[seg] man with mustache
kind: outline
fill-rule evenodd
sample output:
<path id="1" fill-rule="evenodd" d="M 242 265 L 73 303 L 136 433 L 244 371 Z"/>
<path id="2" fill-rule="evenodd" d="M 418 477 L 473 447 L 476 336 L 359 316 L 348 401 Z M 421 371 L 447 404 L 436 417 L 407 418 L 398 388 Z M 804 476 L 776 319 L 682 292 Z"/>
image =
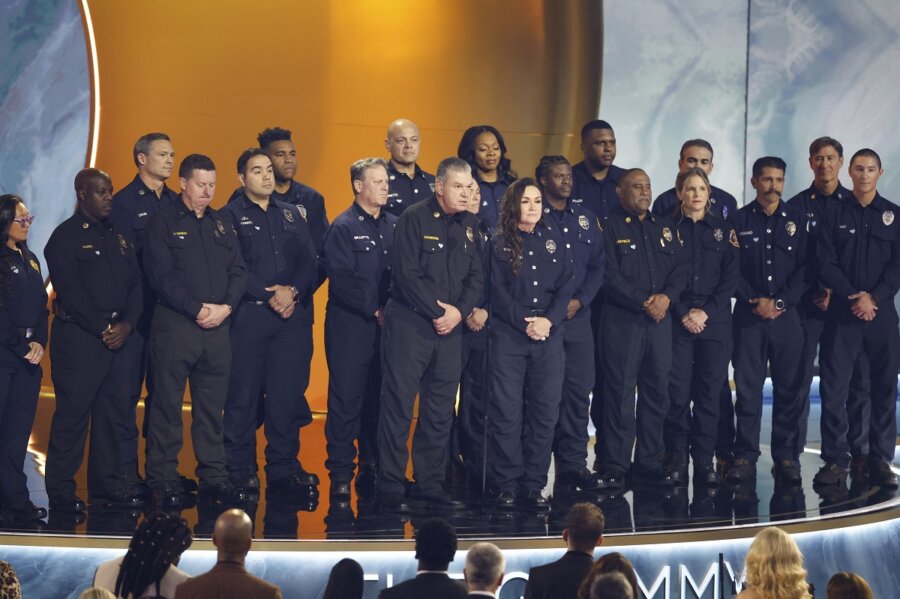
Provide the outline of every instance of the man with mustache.
<path id="1" fill-rule="evenodd" d="M 84 512 L 85 504 L 76 494 L 75 475 L 82 462 L 89 424 L 91 430 L 88 477 L 88 489 L 92 505 L 135 507 L 142 505 L 142 499 L 118 478 L 120 459 L 119 431 L 129 410 L 128 355 L 122 350 L 142 312 L 141 278 L 134 247 L 112 224 L 109 218 L 112 207 L 112 182 L 105 172 L 95 169 L 84 169 L 75 176 L 76 213 L 57 227 L 46 246 L 45 255 L 56 295 L 50 349 L 56 406 L 52 421 L 47 459 L 46 484 L 51 510 L 62 512 Z"/>
<path id="2" fill-rule="evenodd" d="M 420 134 L 417 125 L 408 119 L 397 119 L 389 125 L 384 145 L 390 153 L 388 169 L 389 192 L 385 210 L 398 217 L 412 204 L 426 199 L 433 194 L 435 177 L 421 169 L 417 163 L 420 150 Z"/>
<path id="3" fill-rule="evenodd" d="M 802 356 L 804 342 L 803 329 L 798 307 L 807 288 L 806 265 L 807 224 L 804 213 L 782 201 L 786 164 L 781 158 L 769 156 L 757 159 L 753 165 L 751 183 L 757 193 L 755 201 L 739 209 L 733 218 L 740 246 L 739 259 L 741 275 L 737 288 L 733 322 L 733 362 L 735 370 L 736 399 L 735 410 L 737 420 L 733 463 L 726 473 L 726 480 L 735 483 L 749 483 L 755 480 L 759 448 L 764 383 L 768 365 L 773 385 L 773 428 L 771 446 L 776 484 L 795 485 L 801 481 L 797 447 L 798 423 L 802 406 L 798 394 L 805 370 L 797 356 Z"/>
<path id="4" fill-rule="evenodd" d="M 149 221 L 145 238 L 146 266 L 149 279 L 159 299 L 152 324 L 151 359 L 156 379 L 155 397 L 149 409 L 147 477 L 156 501 L 162 507 L 175 508 L 183 505 L 182 490 L 178 472 L 178 455 L 182 445 L 182 404 L 186 382 L 190 381 L 192 422 L 191 430 L 201 496 L 219 504 L 242 503 L 247 495 L 230 483 L 225 464 L 222 414 L 227 393 L 231 361 L 229 334 L 230 317 L 244 293 L 247 276 L 236 235 L 229 217 L 209 207 L 215 193 L 216 169 L 211 158 L 193 153 L 180 162 L 179 177 L 182 193 L 179 200 L 162 208 Z"/>

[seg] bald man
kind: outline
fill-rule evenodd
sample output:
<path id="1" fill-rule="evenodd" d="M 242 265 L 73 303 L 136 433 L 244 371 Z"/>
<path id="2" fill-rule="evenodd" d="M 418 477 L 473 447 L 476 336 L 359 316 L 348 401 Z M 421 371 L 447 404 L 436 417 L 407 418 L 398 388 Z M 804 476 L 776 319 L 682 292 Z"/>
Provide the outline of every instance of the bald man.
<path id="1" fill-rule="evenodd" d="M 388 167 L 389 189 L 388 199 L 385 211 L 399 217 L 407 207 L 434 194 L 435 177 L 421 169 L 417 163 L 420 150 L 420 135 L 418 127 L 410 120 L 401 118 L 394 121 L 388 126 L 385 146 L 391 154 Z"/>
<path id="2" fill-rule="evenodd" d="M 75 213 L 55 229 L 44 250 L 50 278 L 56 292 L 50 349 L 56 406 L 51 425 L 46 474 L 46 486 L 51 510 L 62 512 L 84 512 L 85 504 L 76 494 L 75 475 L 81 465 L 89 427 L 90 437 L 88 489 L 92 503 L 108 506 L 138 507 L 143 501 L 118 478 L 120 447 L 117 440 L 129 408 L 129 363 L 123 347 L 141 315 L 143 300 L 140 271 L 135 250 L 122 231 L 115 228 L 110 219 L 113 185 L 109 176 L 99 169 L 83 169 L 75 178 L 77 205 Z"/>
<path id="3" fill-rule="evenodd" d="M 252 545 L 252 522 L 244 511 L 237 509 L 231 509 L 222 513 L 216 521 L 212 539 L 217 549 L 217 563 L 209 572 L 184 582 L 176 588 L 175 599 L 188 599 L 195 598 L 210 599 L 230 597 L 251 597 L 261 599 L 278 599 L 282 597 L 279 587 L 250 574 L 245 567 L 245 559 Z"/>

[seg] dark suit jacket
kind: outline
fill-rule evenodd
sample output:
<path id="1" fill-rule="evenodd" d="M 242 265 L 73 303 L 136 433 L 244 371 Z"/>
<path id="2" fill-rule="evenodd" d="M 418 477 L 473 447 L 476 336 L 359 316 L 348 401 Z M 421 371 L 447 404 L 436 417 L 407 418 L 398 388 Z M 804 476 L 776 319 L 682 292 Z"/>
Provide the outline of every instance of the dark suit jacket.
<path id="1" fill-rule="evenodd" d="M 593 563 L 593 556 L 579 551 L 568 551 L 563 557 L 556 561 L 548 564 L 531 568 L 523 599 L 576 599 L 578 589 L 589 571 Z"/>
<path id="2" fill-rule="evenodd" d="M 405 581 L 393 587 L 382 590 L 379 595 L 379 599 L 466 599 L 468 593 L 465 584 L 460 581 L 450 579 L 446 574 L 434 573 L 423 573 L 410 580 Z"/>
<path id="3" fill-rule="evenodd" d="M 207 573 L 188 580 L 176 587 L 175 599 L 237 599 L 241 598 L 266 599 L 282 599 L 280 588 L 252 575 L 241 564 L 229 563 L 218 563 Z"/>

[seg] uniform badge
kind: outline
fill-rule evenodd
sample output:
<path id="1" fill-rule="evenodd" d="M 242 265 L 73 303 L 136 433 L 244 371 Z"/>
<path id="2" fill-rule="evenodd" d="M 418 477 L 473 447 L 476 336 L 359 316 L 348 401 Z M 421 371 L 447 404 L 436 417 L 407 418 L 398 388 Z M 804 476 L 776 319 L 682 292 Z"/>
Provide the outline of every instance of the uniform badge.
<path id="1" fill-rule="evenodd" d="M 551 254 L 555 253 L 555 252 L 557 248 L 555 241 L 551 239 L 550 239 L 546 241 L 545 246 L 548 252 Z"/>
<path id="2" fill-rule="evenodd" d="M 794 236 L 797 230 L 797 228 L 796 223 L 792 221 L 788 221 L 785 226 L 787 232 L 789 236 Z"/>
<path id="3" fill-rule="evenodd" d="M 729 236 L 729 240 L 730 244 L 736 248 L 740 247 L 737 236 L 736 232 L 733 228 L 730 232 Z"/>
<path id="4" fill-rule="evenodd" d="M 718 242 L 721 242 L 724 238 L 722 230 L 718 228 L 714 230 L 713 235 L 714 239 Z"/>
<path id="5" fill-rule="evenodd" d="M 307 222 L 307 212 L 306 207 L 298 203 L 297 207 L 298 211 L 303 219 Z"/>
<path id="6" fill-rule="evenodd" d="M 882 215 L 882 220 L 885 226 L 889 226 L 893 223 L 894 219 L 894 213 L 891 211 L 885 211 Z"/>
<path id="7" fill-rule="evenodd" d="M 472 228 L 467 226 L 466 231 L 466 235 L 468 239 L 470 242 L 474 242 L 474 233 Z"/>
<path id="8" fill-rule="evenodd" d="M 432 213 L 434 218 L 438 218 L 440 217 L 440 213 L 436 211 Z"/>
<path id="9" fill-rule="evenodd" d="M 223 224 L 220 220 L 216 220 L 215 222 L 217 230 L 218 230 L 219 234 L 224 235 L 225 233 L 225 229 Z"/>
<path id="10" fill-rule="evenodd" d="M 283 212 L 284 217 L 288 222 L 293 223 L 294 221 L 294 217 L 292 212 L 288 209 L 284 209 Z"/>
<path id="11" fill-rule="evenodd" d="M 578 220 L 578 222 L 582 229 L 587 230 L 589 229 L 590 225 L 588 218 L 584 215 L 579 215 Z"/>
<path id="12" fill-rule="evenodd" d="M 40 268 L 39 265 L 36 260 L 32 259 L 30 259 L 29 263 L 32 268 L 38 272 L 40 272 Z"/>
<path id="13" fill-rule="evenodd" d="M 625 223 L 630 223 L 632 219 L 631 218 L 630 216 L 629 216 L 625 218 Z"/>
<path id="14" fill-rule="evenodd" d="M 666 242 L 672 242 L 673 238 L 671 230 L 667 227 L 663 227 L 662 232 L 662 237 L 664 238 Z"/>

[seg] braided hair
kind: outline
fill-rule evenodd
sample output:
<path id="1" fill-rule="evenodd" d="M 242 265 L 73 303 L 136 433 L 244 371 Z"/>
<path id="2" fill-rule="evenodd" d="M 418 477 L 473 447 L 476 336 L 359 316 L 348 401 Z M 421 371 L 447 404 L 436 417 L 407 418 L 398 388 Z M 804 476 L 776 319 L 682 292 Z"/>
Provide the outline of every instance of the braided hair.
<path id="1" fill-rule="evenodd" d="M 159 593 L 160 582 L 171 565 L 177 562 L 183 552 L 189 548 L 192 542 L 191 532 L 184 520 L 176 516 L 160 512 L 150 515 L 137 528 L 132 538 L 127 552 L 121 564 L 114 590 L 118 598 L 138 597 L 150 584 L 155 584 L 157 596 Z"/>
<path id="2" fill-rule="evenodd" d="M 505 246 L 511 250 L 512 264 L 512 270 L 514 275 L 518 276 L 523 260 L 523 242 L 519 232 L 519 223 L 521 212 L 521 200 L 527 187 L 537 185 L 534 179 L 526 177 L 515 181 L 509 186 L 501 200 L 497 231 Z"/>

